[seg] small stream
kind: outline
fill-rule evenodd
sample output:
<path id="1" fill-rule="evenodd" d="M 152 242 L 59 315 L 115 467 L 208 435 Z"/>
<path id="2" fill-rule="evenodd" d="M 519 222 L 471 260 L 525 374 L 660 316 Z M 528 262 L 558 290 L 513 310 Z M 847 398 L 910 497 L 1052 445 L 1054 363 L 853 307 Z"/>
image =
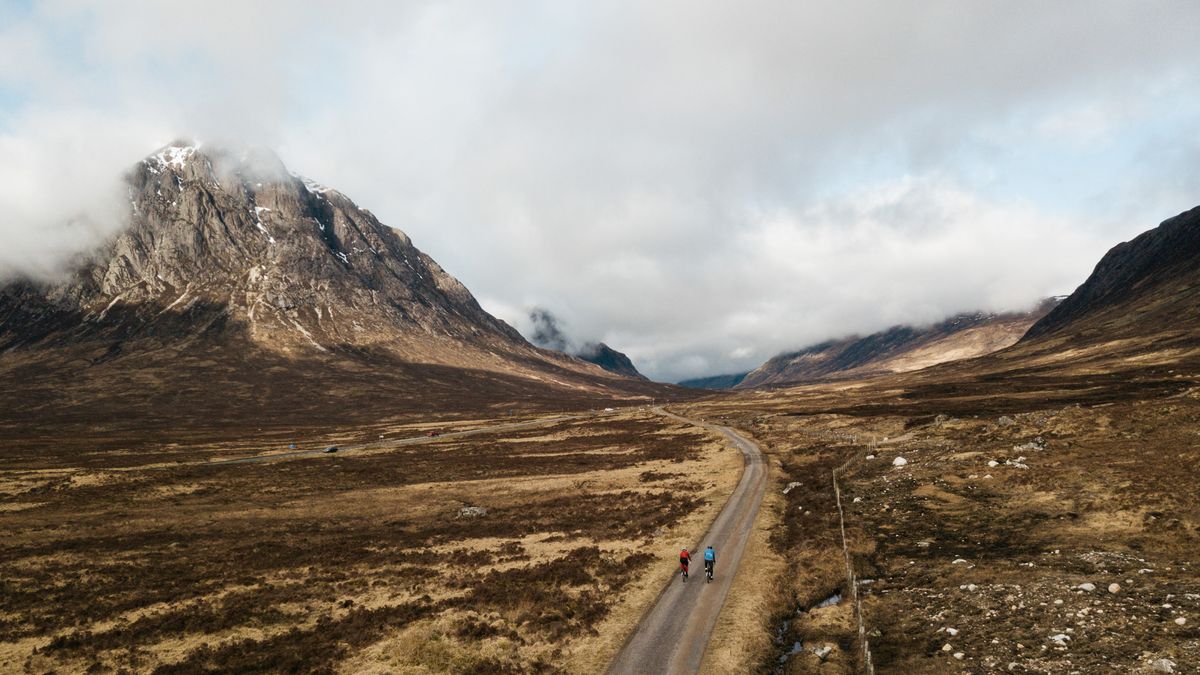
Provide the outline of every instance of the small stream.
<path id="1" fill-rule="evenodd" d="M 787 662 L 796 655 L 804 651 L 804 645 L 800 640 L 793 641 L 789 648 L 786 644 L 791 624 L 794 618 L 811 611 L 818 609 L 834 606 L 840 603 L 843 599 L 840 591 L 835 593 L 808 608 L 797 608 L 794 614 L 789 618 L 784 620 L 775 631 L 774 642 L 781 650 L 774 673 L 782 673 Z"/>
<path id="2" fill-rule="evenodd" d="M 835 593 L 814 606 L 810 609 L 817 609 L 831 606 L 839 604 L 842 600 L 842 597 L 841 593 Z"/>

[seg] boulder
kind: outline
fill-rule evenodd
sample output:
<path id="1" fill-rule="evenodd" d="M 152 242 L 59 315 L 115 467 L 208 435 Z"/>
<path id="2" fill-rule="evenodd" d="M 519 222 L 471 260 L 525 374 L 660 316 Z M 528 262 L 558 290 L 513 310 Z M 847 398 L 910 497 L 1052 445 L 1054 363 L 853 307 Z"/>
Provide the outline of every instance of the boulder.
<path id="1" fill-rule="evenodd" d="M 488 514 L 488 510 L 484 507 L 476 506 L 466 506 L 459 509 L 458 514 L 458 518 L 477 518 L 486 516 Z"/>

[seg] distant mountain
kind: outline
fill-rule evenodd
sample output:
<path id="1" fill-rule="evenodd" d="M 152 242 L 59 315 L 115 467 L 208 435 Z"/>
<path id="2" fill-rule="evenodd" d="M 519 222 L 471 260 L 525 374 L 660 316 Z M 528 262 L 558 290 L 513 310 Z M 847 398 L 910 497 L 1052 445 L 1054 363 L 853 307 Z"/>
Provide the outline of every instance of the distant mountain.
<path id="1" fill-rule="evenodd" d="M 932 326 L 920 327 L 901 325 L 866 336 L 855 336 L 823 342 L 798 351 L 778 355 L 749 373 L 735 387 L 739 389 L 918 370 L 941 363 L 975 357 L 1001 350 L 1017 342 L 1033 324 L 1056 305 L 1058 299 L 1049 299 L 1032 312 L 1003 314 L 975 313 L 956 315 Z"/>
<path id="2" fill-rule="evenodd" d="M 974 359 L 951 362 L 883 383 L 903 393 L 896 400 L 911 414 L 994 414 L 1051 407 L 1068 402 L 1099 404 L 1194 395 L 1200 371 L 1200 206 L 1167 220 L 1130 241 L 1111 248 L 1080 287 L 1037 322 L 1011 347 Z"/>
<path id="3" fill-rule="evenodd" d="M 733 374 L 721 375 L 684 380 L 677 383 L 681 386 L 700 389 L 721 390 L 734 388 L 745 379 L 748 374 L 747 372 Z"/>
<path id="4" fill-rule="evenodd" d="M 607 371 L 618 374 L 645 380 L 630 359 L 623 353 L 613 349 L 604 343 L 587 343 L 577 354 L 580 359 L 597 365 Z"/>
<path id="5" fill-rule="evenodd" d="M 118 423 L 141 429 L 152 419 L 165 426 L 185 419 L 192 425 L 251 418 L 258 424 L 315 422 L 413 410 L 442 414 L 470 407 L 636 395 L 653 387 L 528 343 L 516 330 L 484 311 L 467 289 L 399 231 L 387 226 L 341 193 L 290 173 L 270 151 L 234 152 L 179 141 L 140 161 L 127 175 L 128 226 L 80 262 L 70 274 L 56 281 L 14 280 L 0 287 L 0 375 L 6 384 L 0 394 L 0 434 L 8 421 L 73 424 Z"/>
<path id="6" fill-rule="evenodd" d="M 1121 339 L 1153 337 L 1158 348 L 1173 344 L 1195 346 L 1200 340 L 1200 206 L 1163 222 L 1157 227 L 1113 248 L 1102 258 L 1086 281 L 1051 312 L 1034 324 L 1022 340 L 1023 344 L 1055 340 L 1072 344 L 1109 343 Z"/>

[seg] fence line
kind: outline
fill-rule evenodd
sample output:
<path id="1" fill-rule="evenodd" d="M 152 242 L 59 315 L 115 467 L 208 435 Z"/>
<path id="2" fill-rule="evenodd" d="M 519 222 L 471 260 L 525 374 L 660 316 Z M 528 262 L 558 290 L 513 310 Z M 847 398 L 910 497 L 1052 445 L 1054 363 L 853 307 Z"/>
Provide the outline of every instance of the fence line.
<path id="1" fill-rule="evenodd" d="M 838 477 L 844 473 L 857 458 L 854 457 L 832 471 L 832 477 L 838 511 L 847 581 L 850 595 L 852 599 L 857 626 L 863 668 L 867 675 L 874 675 L 874 669 L 873 662 L 866 633 L 856 575 L 853 568 L 847 540 L 844 514 Z"/>

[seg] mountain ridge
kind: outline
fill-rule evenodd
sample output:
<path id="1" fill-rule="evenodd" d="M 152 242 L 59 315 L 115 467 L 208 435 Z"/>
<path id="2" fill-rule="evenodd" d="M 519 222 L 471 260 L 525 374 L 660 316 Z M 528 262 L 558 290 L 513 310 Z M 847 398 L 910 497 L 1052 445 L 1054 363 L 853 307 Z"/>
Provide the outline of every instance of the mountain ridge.
<path id="1" fill-rule="evenodd" d="M 1200 315 L 1190 298 L 1200 291 L 1200 205 L 1166 220 L 1129 241 L 1118 244 L 1105 254 L 1085 281 L 1055 309 L 1033 325 L 1023 339 L 1023 343 L 1075 333 L 1072 341 L 1093 341 L 1138 334 L 1153 326 L 1169 331 L 1172 323 L 1200 322 Z"/>
<path id="2" fill-rule="evenodd" d="M 644 380 L 648 379 L 640 373 L 627 355 L 611 347 L 603 342 L 586 343 L 575 355 L 579 358 L 599 366 L 607 371 L 626 376 Z"/>
<path id="3" fill-rule="evenodd" d="M 864 336 L 857 335 L 824 341 L 793 352 L 777 355 L 743 377 L 733 388 L 745 389 L 867 376 L 893 372 L 907 372 L 946 362 L 970 358 L 997 351 L 1015 344 L 1032 324 L 1057 304 L 1057 299 L 1043 300 L 1036 308 L 1028 312 L 998 313 L 977 312 L 958 314 L 928 326 L 899 325 Z"/>

